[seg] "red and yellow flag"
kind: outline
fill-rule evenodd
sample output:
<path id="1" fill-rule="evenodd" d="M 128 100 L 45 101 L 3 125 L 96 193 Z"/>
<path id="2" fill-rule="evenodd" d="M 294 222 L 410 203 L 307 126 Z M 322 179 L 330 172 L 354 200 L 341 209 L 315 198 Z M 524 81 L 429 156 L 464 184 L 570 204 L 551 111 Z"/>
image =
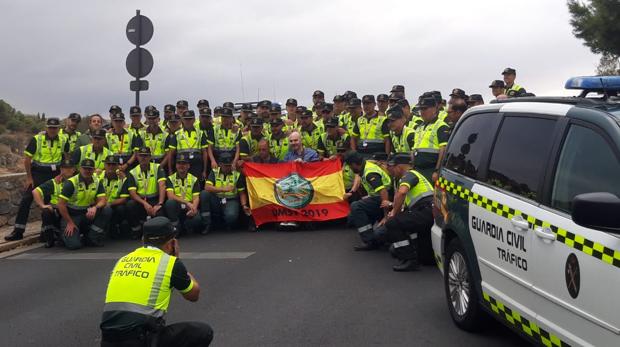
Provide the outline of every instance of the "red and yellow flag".
<path id="1" fill-rule="evenodd" d="M 273 164 L 244 163 L 244 171 L 252 215 L 257 226 L 269 222 L 298 221 L 324 221 L 346 217 L 349 212 L 348 202 L 343 200 L 344 186 L 340 160 L 330 160 L 318 162 L 306 163 L 292 162 Z"/>

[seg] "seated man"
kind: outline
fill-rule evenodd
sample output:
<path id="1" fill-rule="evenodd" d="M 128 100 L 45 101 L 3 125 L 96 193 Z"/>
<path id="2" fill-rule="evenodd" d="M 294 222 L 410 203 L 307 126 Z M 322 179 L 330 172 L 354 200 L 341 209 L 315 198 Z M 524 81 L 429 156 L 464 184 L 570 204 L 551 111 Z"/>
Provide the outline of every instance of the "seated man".
<path id="1" fill-rule="evenodd" d="M 172 175 L 167 177 L 166 183 L 167 199 L 164 205 L 166 215 L 170 220 L 172 224 L 176 227 L 180 224 L 182 226 L 181 231 L 192 230 L 205 236 L 209 232 L 210 224 L 210 217 L 208 197 L 206 192 L 201 192 L 200 185 L 198 178 L 189 173 L 190 160 L 187 154 L 181 153 L 176 157 L 176 172 Z"/>
<path id="2" fill-rule="evenodd" d="M 289 136 L 289 150 L 282 161 L 287 162 L 295 161 L 298 162 L 310 162 L 319 161 L 319 156 L 317 152 L 313 149 L 305 147 L 302 143 L 301 135 L 299 131 L 293 130 Z"/>
<path id="3" fill-rule="evenodd" d="M 151 153 L 149 147 L 144 147 L 139 149 L 137 154 L 139 165 L 130 171 L 128 178 L 128 188 L 131 199 L 127 204 L 128 214 L 128 219 L 132 228 L 131 235 L 132 239 L 138 239 L 141 235 L 141 222 L 145 219 L 163 215 L 162 207 L 165 200 L 166 194 L 165 186 L 166 176 L 159 164 L 151 162 Z"/>
<path id="4" fill-rule="evenodd" d="M 99 177 L 104 187 L 107 198 L 107 204 L 105 208 L 111 216 L 110 222 L 106 231 L 107 235 L 113 238 L 122 235 L 121 226 L 127 217 L 127 209 L 126 204 L 129 196 L 127 180 L 124 173 L 121 169 L 121 158 L 116 155 L 111 155 L 106 158 L 104 166 L 104 170 Z M 129 234 L 126 230 L 125 234 Z"/>
<path id="5" fill-rule="evenodd" d="M 41 241 L 44 242 L 45 248 L 53 247 L 55 241 L 60 235 L 60 215 L 57 208 L 58 199 L 65 181 L 75 175 L 75 165 L 70 159 L 66 159 L 61 162 L 59 175 L 43 183 L 33 190 L 33 197 L 35 202 L 39 207 L 41 211 L 42 228 L 41 233 Z"/>
<path id="6" fill-rule="evenodd" d="M 248 199 L 245 186 L 245 178 L 240 172 L 233 170 L 232 163 L 233 159 L 232 154 L 223 152 L 220 156 L 218 166 L 212 170 L 207 179 L 204 190 L 208 193 L 209 205 L 209 209 L 212 218 L 223 221 L 225 227 L 228 231 L 235 226 L 239 216 L 240 206 L 247 215 L 251 214 L 248 204 Z"/>
<path id="7" fill-rule="evenodd" d="M 432 206 L 433 188 L 426 178 L 412 168 L 411 155 L 407 153 L 399 153 L 389 158 L 388 163 L 395 178 L 400 179 L 394 199 L 393 207 L 386 217 L 387 239 L 393 246 L 395 257 L 399 259 L 402 263 L 393 267 L 393 271 L 413 271 L 419 268 L 418 262 L 419 244 L 424 248 L 422 253 L 427 263 L 434 264 L 430 234 L 430 230 L 433 224 Z"/>
<path id="8" fill-rule="evenodd" d="M 81 234 L 84 233 L 85 240 L 88 245 L 97 246 L 103 246 L 103 240 L 106 228 L 111 217 L 108 211 L 104 209 L 106 202 L 105 190 L 97 176 L 94 176 L 95 166 L 95 162 L 91 159 L 84 159 L 80 164 L 79 174 L 68 179 L 63 185 L 58 204 L 58 209 L 62 218 L 61 223 L 61 230 L 64 231 L 61 238 L 67 248 L 73 250 L 81 248 L 82 244 Z"/>

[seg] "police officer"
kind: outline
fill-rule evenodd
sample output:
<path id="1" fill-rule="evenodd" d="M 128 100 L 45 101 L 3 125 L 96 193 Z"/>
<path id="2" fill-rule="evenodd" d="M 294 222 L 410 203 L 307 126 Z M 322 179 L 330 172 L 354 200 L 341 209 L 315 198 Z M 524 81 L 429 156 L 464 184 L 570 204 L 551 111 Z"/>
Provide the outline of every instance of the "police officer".
<path id="1" fill-rule="evenodd" d="M 348 100 L 347 107 L 347 113 L 343 114 L 339 119 L 339 123 L 340 127 L 344 129 L 348 132 L 350 136 L 353 136 L 354 132 L 355 125 L 357 124 L 357 120 L 361 117 L 363 113 L 361 100 L 357 98 L 352 98 Z"/>
<path id="2" fill-rule="evenodd" d="M 268 122 L 264 124 L 268 124 L 269 114 L 272 105 L 271 101 L 267 100 L 263 100 L 259 102 L 258 101 L 256 112 L 256 114 L 266 122 Z"/>
<path id="3" fill-rule="evenodd" d="M 326 130 L 319 139 L 317 153 L 324 159 L 334 159 L 337 155 L 337 151 L 338 147 L 351 148 L 351 139 L 348 133 L 340 131 L 339 123 L 337 117 L 332 117 L 325 122 L 325 128 Z"/>
<path id="4" fill-rule="evenodd" d="M 331 103 L 320 103 L 320 110 L 318 110 L 320 116 L 319 120 L 316 121 L 317 125 L 321 130 L 322 133 L 326 132 L 325 131 L 325 124 L 329 119 L 333 117 L 333 104 Z"/>
<path id="5" fill-rule="evenodd" d="M 405 87 L 402 85 L 393 85 L 390 91 L 391 94 L 399 98 L 406 98 L 405 91 Z"/>
<path id="6" fill-rule="evenodd" d="M 176 159 L 176 172 L 167 178 L 166 182 L 167 200 L 164 205 L 165 213 L 175 227 L 181 224 L 181 231 L 192 230 L 204 235 L 209 232 L 210 224 L 210 217 L 208 197 L 206 191 L 201 192 L 200 185 L 198 178 L 188 172 L 190 161 L 186 154 L 180 153 Z"/>
<path id="7" fill-rule="evenodd" d="M 263 131 L 263 119 L 256 116 L 251 118 L 250 123 L 250 132 L 242 137 L 239 143 L 239 157 L 241 161 L 250 161 L 253 156 L 257 154 L 258 148 L 258 144 L 260 140 L 265 138 Z M 239 164 L 243 164 L 240 161 Z"/>
<path id="8" fill-rule="evenodd" d="M 211 167 L 213 168 L 217 167 L 217 163 L 216 159 L 223 153 L 228 153 L 232 155 L 235 163 L 238 158 L 239 142 L 241 136 L 241 132 L 238 127 L 234 124 L 233 109 L 226 107 L 221 110 L 221 124 L 217 124 L 214 126 L 213 137 L 208 139 L 209 144 L 208 147 L 208 153 L 211 163 Z"/>
<path id="9" fill-rule="evenodd" d="M 107 215 L 111 216 L 106 234 L 114 238 L 123 234 L 128 234 L 130 233 L 120 231 L 122 226 L 127 217 L 127 208 L 126 204 L 129 197 L 128 182 L 124 172 L 119 169 L 120 165 L 120 158 L 116 155 L 110 155 L 105 160 L 105 171 L 100 174 L 99 179 L 103 186 L 106 194 L 107 199 L 105 209 Z"/>
<path id="10" fill-rule="evenodd" d="M 281 107 L 280 105 L 276 103 L 272 103 L 272 104 L 269 115 L 269 125 L 271 125 L 271 121 L 277 119 L 283 120 L 282 112 Z M 271 130 L 269 126 L 268 130 L 268 134 L 270 134 Z"/>
<path id="11" fill-rule="evenodd" d="M 283 160 L 289 150 L 289 143 L 287 134 L 283 130 L 284 125 L 284 121 L 280 118 L 270 120 L 271 129 L 271 133 L 268 137 L 268 141 L 271 154 L 279 161 Z"/>
<path id="12" fill-rule="evenodd" d="M 377 104 L 378 112 L 379 116 L 387 116 L 386 112 L 389 106 L 389 96 L 386 94 L 381 94 L 377 95 Z"/>
<path id="13" fill-rule="evenodd" d="M 208 193 L 209 209 L 212 218 L 223 221 L 225 227 L 228 231 L 235 226 L 239 217 L 239 211 L 241 207 L 245 213 L 249 215 L 250 211 L 246 191 L 244 175 L 232 167 L 233 156 L 229 153 L 223 152 L 219 158 L 218 166 L 212 169 L 206 181 L 204 189 Z"/>
<path id="14" fill-rule="evenodd" d="M 464 90 L 459 88 L 454 88 L 449 96 L 451 97 L 448 101 L 448 105 L 455 103 L 464 103 L 466 104 L 469 97 L 468 96 Z M 446 112 L 447 114 L 447 109 Z"/>
<path id="15" fill-rule="evenodd" d="M 96 173 L 98 174 L 104 170 L 104 161 L 108 156 L 114 154 L 105 146 L 107 133 L 102 129 L 98 129 L 91 133 L 92 143 L 88 145 L 82 146 L 75 150 L 72 155 L 72 161 L 75 163 L 81 163 L 85 159 L 90 159 L 94 161 Z"/>
<path id="16" fill-rule="evenodd" d="M 151 162 L 150 148 L 144 147 L 137 151 L 139 165 L 134 168 L 129 172 L 127 185 L 131 199 L 127 204 L 127 209 L 129 214 L 128 219 L 131 226 L 131 234 L 132 238 L 137 239 L 140 235 L 141 221 L 147 218 L 163 215 L 162 208 L 165 200 L 166 194 L 165 186 L 166 176 L 159 164 Z"/>
<path id="17" fill-rule="evenodd" d="M 41 233 L 41 241 L 44 242 L 45 248 L 49 248 L 53 246 L 56 238 L 60 236 L 60 215 L 57 208 L 58 199 L 62 189 L 63 183 L 71 177 L 75 175 L 75 166 L 70 159 L 64 159 L 60 165 L 60 174 L 57 176 L 43 183 L 34 189 L 32 193 L 35 202 L 39 207 L 41 211 L 42 228 Z"/>
<path id="18" fill-rule="evenodd" d="M 208 107 L 204 107 L 199 110 L 199 120 L 195 122 L 194 126 L 202 131 L 207 137 L 209 139 L 214 137 L 214 127 L 212 115 L 212 110 Z"/>
<path id="19" fill-rule="evenodd" d="M 389 136 L 392 153 L 401 152 L 406 152 L 410 153 L 413 151 L 415 138 L 415 133 L 414 129 L 405 126 L 407 121 L 407 119 L 403 112 L 403 108 L 398 103 L 387 110 L 388 119 L 388 123 L 390 131 Z"/>
<path id="20" fill-rule="evenodd" d="M 360 199 L 360 194 L 359 189 L 361 182 L 360 176 L 355 173 L 351 168 L 344 160 L 346 154 L 351 148 L 341 145 L 337 147 L 337 156 L 342 164 L 343 180 L 345 191 L 343 198 L 343 200 L 346 200 L 350 203 Z"/>
<path id="21" fill-rule="evenodd" d="M 243 126 L 242 127 L 242 135 L 246 135 L 249 131 L 249 124 L 250 122 L 253 109 L 251 103 L 243 103 L 240 110 L 239 120 L 240 120 Z"/>
<path id="22" fill-rule="evenodd" d="M 195 116 L 194 111 L 188 110 L 182 114 L 182 122 L 183 128 L 177 131 L 175 135 L 171 139 L 169 147 L 171 151 L 170 154 L 171 158 L 176 158 L 177 153 L 185 153 L 191 161 L 190 166 L 190 173 L 202 180 L 206 176 L 207 164 L 209 159 L 207 150 L 208 146 L 207 135 L 202 130 L 194 128 Z M 172 172 L 171 162 L 169 165 Z"/>
<path id="23" fill-rule="evenodd" d="M 168 131 L 168 135 L 165 141 L 165 146 L 167 149 L 166 162 L 166 166 L 164 166 L 168 173 L 173 173 L 175 165 L 175 158 L 172 154 L 170 147 L 173 141 L 176 141 L 176 137 L 177 133 L 181 128 L 181 117 L 177 114 L 173 114 L 168 121 L 167 127 Z"/>
<path id="24" fill-rule="evenodd" d="M 374 95 L 365 95 L 362 99 L 362 103 L 364 115 L 358 118 L 353 130 L 353 134 L 356 145 L 357 151 L 363 154 L 367 157 L 372 153 L 378 152 L 382 151 L 386 153 L 390 151 L 388 139 L 389 135 L 389 128 L 385 116 L 379 116 L 375 108 L 376 104 Z"/>
<path id="25" fill-rule="evenodd" d="M 489 88 L 491 88 L 492 95 L 497 99 L 500 95 L 504 95 L 505 89 L 505 85 L 504 81 L 500 80 L 493 80 L 489 86 Z"/>
<path id="26" fill-rule="evenodd" d="M 516 74 L 516 69 L 508 67 L 504 69 L 502 73 L 505 84 L 504 94 L 509 98 L 516 97 L 520 97 L 527 93 L 525 89 L 522 86 L 515 84 Z"/>
<path id="27" fill-rule="evenodd" d="M 142 112 L 140 106 L 131 106 L 130 109 L 130 115 L 131 123 L 128 128 L 129 132 L 136 136 L 138 135 L 139 131 L 146 127 L 142 122 Z M 155 110 L 155 106 L 147 106 L 145 109 L 145 114 Z M 124 121 L 124 114 L 123 119 Z"/>
<path id="28" fill-rule="evenodd" d="M 302 142 L 303 146 L 315 150 L 318 148 L 318 142 L 322 134 L 321 129 L 317 126 L 313 120 L 313 114 L 311 110 L 307 110 L 300 116 L 300 123 Z"/>
<path id="29" fill-rule="evenodd" d="M 210 106 L 210 104 L 208 100 L 204 99 L 200 99 L 197 103 L 197 109 L 209 108 Z"/>
<path id="30" fill-rule="evenodd" d="M 468 107 L 472 107 L 482 105 L 484 105 L 484 101 L 482 95 L 480 94 L 472 94 L 469 97 L 468 101 L 467 99 L 467 105 Z"/>
<path id="31" fill-rule="evenodd" d="M 151 151 L 151 156 L 153 161 L 160 164 L 163 168 L 167 167 L 167 154 L 169 149 L 166 145 L 166 140 L 168 137 L 168 132 L 159 125 L 159 111 L 155 110 L 146 114 L 147 122 L 147 126 L 139 131 L 139 136 L 143 146 L 148 147 Z"/>
<path id="32" fill-rule="evenodd" d="M 180 115 L 182 118 L 183 113 L 188 110 L 188 105 L 189 105 L 187 100 L 178 100 L 176 104 L 176 113 Z"/>
<path id="33" fill-rule="evenodd" d="M 168 126 L 168 122 L 176 113 L 176 106 L 171 104 L 166 104 L 164 107 L 164 116 L 160 123 L 160 126 L 162 126 L 167 129 L 169 129 Z"/>
<path id="34" fill-rule="evenodd" d="M 445 120 L 445 123 L 449 126 L 450 130 L 450 131 L 455 128 L 454 127 L 460 118 L 467 109 L 468 108 L 466 104 L 465 103 L 461 101 L 461 102 L 450 104 L 448 106 L 448 112 L 447 110 L 448 115 Z"/>
<path id="35" fill-rule="evenodd" d="M 433 188 L 426 178 L 412 168 L 410 153 L 397 153 L 387 161 L 395 178 L 399 180 L 394 199 L 392 210 L 388 213 L 385 225 L 387 229 L 387 239 L 394 249 L 393 253 L 402 263 L 393 267 L 393 271 L 410 271 L 419 269 L 418 258 L 419 243 L 423 246 L 426 259 L 431 251 L 430 236 L 430 229 L 433 223 L 432 206 Z M 423 239 L 423 243 L 418 241 Z"/>
<path id="36" fill-rule="evenodd" d="M 442 159 L 449 136 L 449 128 L 447 124 L 439 118 L 439 107 L 435 98 L 424 98 L 420 101 L 419 106 L 423 123 L 419 125 L 415 128 L 415 142 L 414 147 L 416 168 L 429 181 L 434 183 L 438 177 L 437 173 Z"/>
<path id="37" fill-rule="evenodd" d="M 325 95 L 323 91 L 319 90 L 315 90 L 312 95 L 312 106 L 317 106 L 317 104 L 325 102 Z M 313 116 L 317 116 L 316 112 Z"/>
<path id="38" fill-rule="evenodd" d="M 79 174 L 68 179 L 63 185 L 58 201 L 58 210 L 62 218 L 61 223 L 61 240 L 68 249 L 74 250 L 82 247 L 82 232 L 87 245 L 96 246 L 103 246 L 103 241 L 108 223 L 111 217 L 109 210 L 104 209 L 107 202 L 104 188 L 100 180 L 95 174 L 95 162 L 90 159 L 84 159 L 80 164 Z"/>
<path id="39" fill-rule="evenodd" d="M 213 330 L 208 324 L 197 322 L 184 322 L 166 326 L 164 318 L 168 308 L 173 288 L 179 291 L 186 300 L 194 302 L 199 299 L 200 287 L 197 281 L 187 270 L 179 258 L 179 244 L 175 237 L 176 231 L 166 217 L 155 217 L 144 224 L 143 246 L 121 258 L 116 264 L 110 275 L 100 327 L 102 334 L 101 347 L 161 346 L 208 346 L 213 339 Z"/>
<path id="40" fill-rule="evenodd" d="M 69 150 L 69 145 L 65 137 L 59 136 L 60 122 L 58 118 L 49 118 L 46 122 L 46 131 L 36 135 L 31 139 L 24 152 L 24 166 L 27 177 L 24 186 L 24 190 L 15 221 L 13 232 L 5 237 L 5 240 L 10 241 L 21 240 L 26 227 L 31 206 L 33 199 L 32 190 L 44 182 L 58 175 L 61 162 L 63 158 Z"/>
<path id="41" fill-rule="evenodd" d="M 69 152 L 73 152 L 76 147 L 76 143 L 81 135 L 81 132 L 76 129 L 81 121 L 81 116 L 77 113 L 71 113 L 65 121 L 65 128 L 60 129 L 59 136 L 64 136 L 69 144 Z"/>
<path id="42" fill-rule="evenodd" d="M 118 156 L 120 168 L 124 172 L 128 167 L 132 167 L 136 159 L 135 156 L 135 151 L 142 146 L 142 141 L 137 132 L 141 131 L 143 128 L 138 129 L 134 128 L 130 129 L 125 129 L 125 118 L 123 113 L 117 113 L 112 115 L 112 129 L 110 129 L 106 135 L 107 148 L 113 153 Z M 137 115 L 141 117 L 141 114 L 138 107 Z M 132 120 L 137 117 L 134 113 Z M 131 111 L 136 112 L 133 106 Z"/>
<path id="43" fill-rule="evenodd" d="M 364 245 L 353 247 L 357 251 L 372 250 L 378 248 L 382 242 L 373 231 L 373 223 L 383 219 L 385 215 L 385 211 L 390 205 L 388 190 L 391 184 L 391 180 L 388 174 L 379 166 L 367 160 L 358 152 L 351 151 L 345 155 L 345 163 L 349 165 L 352 171 L 356 174 L 360 175 L 362 185 L 369 197 L 365 198 L 352 203 L 348 219 L 348 223 L 356 228 Z"/>
<path id="44" fill-rule="evenodd" d="M 333 99 L 333 115 L 337 117 L 338 118 L 342 117 L 347 112 L 346 105 L 347 107 L 346 101 L 343 95 L 335 95 Z"/>

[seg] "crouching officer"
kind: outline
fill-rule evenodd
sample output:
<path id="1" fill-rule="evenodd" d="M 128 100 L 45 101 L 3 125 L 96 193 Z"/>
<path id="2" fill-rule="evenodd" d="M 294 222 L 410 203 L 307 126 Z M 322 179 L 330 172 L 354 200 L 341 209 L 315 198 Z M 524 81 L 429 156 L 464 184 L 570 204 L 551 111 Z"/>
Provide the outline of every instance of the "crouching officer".
<path id="1" fill-rule="evenodd" d="M 101 173 L 100 178 L 106 192 L 107 202 L 105 209 L 111 217 L 108 230 L 106 230 L 107 234 L 112 237 L 120 236 L 121 233 L 120 228 L 122 222 L 126 220 L 127 214 L 127 208 L 126 203 L 129 197 L 127 180 L 124 172 L 120 170 L 121 164 L 120 157 L 116 155 L 106 157 L 104 166 L 105 171 Z"/>
<path id="2" fill-rule="evenodd" d="M 361 176 L 361 185 L 366 191 L 368 195 L 362 199 L 351 204 L 350 213 L 348 217 L 348 223 L 357 228 L 360 237 L 364 244 L 360 246 L 356 246 L 353 248 L 357 251 L 373 250 L 377 248 L 381 245 L 381 241 L 373 231 L 373 223 L 384 218 L 385 214 L 384 211 L 390 204 L 388 190 L 390 186 L 391 182 L 389 175 L 380 167 L 372 162 L 365 160 L 361 154 L 357 152 L 348 152 L 345 157 L 345 163 L 349 165 L 352 171 Z"/>
<path id="3" fill-rule="evenodd" d="M 95 167 L 95 162 L 90 159 L 84 159 L 80 165 L 79 174 L 68 179 L 63 185 L 58 204 L 58 208 L 59 212 L 62 217 L 61 228 L 64 231 L 61 238 L 67 248 L 71 250 L 82 248 L 81 233 L 84 233 L 85 240 L 87 245 L 98 246 L 103 246 L 104 232 L 111 217 L 109 211 L 104 209 L 106 202 L 105 190 L 98 177 L 94 175 Z"/>
<path id="4" fill-rule="evenodd" d="M 60 235 L 60 215 L 57 208 L 58 199 L 65 181 L 75 175 L 75 164 L 69 159 L 64 159 L 60 165 L 60 174 L 37 187 L 32 192 L 35 203 L 40 207 L 42 224 L 41 239 L 44 242 L 45 248 L 53 247 L 56 237 Z"/>
<path id="5" fill-rule="evenodd" d="M 166 183 L 167 199 L 164 206 L 166 215 L 171 221 L 175 228 L 181 223 L 183 230 L 193 230 L 204 235 L 208 233 L 210 225 L 210 214 L 209 209 L 208 196 L 205 191 L 201 192 L 199 179 L 189 172 L 190 160 L 186 154 L 180 153 L 176 159 L 176 173 L 167 177 Z"/>
<path id="6" fill-rule="evenodd" d="M 200 287 L 197 281 L 187 270 L 179 258 L 179 245 L 175 237 L 175 229 L 166 217 L 157 217 L 145 222 L 143 232 L 143 246 L 128 254 L 119 260 L 112 271 L 108 284 L 100 328 L 102 332 L 102 347 L 127 346 L 208 346 L 213 338 L 213 330 L 208 324 L 199 322 L 184 322 L 166 325 L 164 317 L 168 309 L 173 288 L 178 290 L 186 300 L 195 302 L 199 299 Z"/>
<path id="7" fill-rule="evenodd" d="M 220 155 L 218 166 L 212 170 L 207 179 L 204 190 L 208 193 L 209 209 L 213 218 L 223 219 L 225 228 L 229 230 L 234 227 L 238 219 L 241 206 L 248 216 L 251 213 L 248 205 L 247 195 L 245 189 L 245 178 L 240 172 L 233 170 L 232 163 L 233 159 L 231 154 L 225 152 Z"/>
<path id="8" fill-rule="evenodd" d="M 139 238 L 141 227 L 140 225 L 141 221 L 147 218 L 164 215 L 162 209 L 166 194 L 165 187 L 166 176 L 159 164 L 151 162 L 151 153 L 149 147 L 143 147 L 138 150 L 138 159 L 139 165 L 130 171 L 128 178 L 128 188 L 131 199 L 127 204 L 131 229 L 131 237 L 135 239 Z"/>
<path id="9" fill-rule="evenodd" d="M 393 271 L 410 271 L 419 269 L 418 256 L 419 244 L 424 248 L 424 258 L 428 258 L 431 249 L 430 238 L 430 230 L 433 223 L 432 206 L 433 187 L 425 177 L 413 169 L 411 163 L 411 153 L 399 153 L 392 156 L 388 161 L 389 169 L 399 181 L 393 204 L 392 210 L 388 213 L 385 225 L 387 229 L 387 239 L 392 245 L 394 254 L 402 263 L 393 267 Z M 432 264 L 432 254 L 430 258 Z"/>

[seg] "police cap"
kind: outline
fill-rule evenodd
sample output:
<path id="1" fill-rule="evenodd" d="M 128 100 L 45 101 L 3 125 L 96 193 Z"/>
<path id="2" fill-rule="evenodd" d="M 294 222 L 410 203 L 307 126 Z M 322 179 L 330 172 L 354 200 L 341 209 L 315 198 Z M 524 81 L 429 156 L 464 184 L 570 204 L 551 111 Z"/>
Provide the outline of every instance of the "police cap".
<path id="1" fill-rule="evenodd" d="M 130 116 L 139 115 L 141 115 L 141 108 L 138 106 L 133 106 L 131 107 L 130 108 Z M 145 113 L 147 110 L 148 109 L 145 109 Z"/>
<path id="2" fill-rule="evenodd" d="M 181 118 L 179 115 L 180 114 L 174 113 L 170 118 L 169 120 L 168 118 L 168 122 L 179 122 Z"/>
<path id="3" fill-rule="evenodd" d="M 70 113 L 68 117 L 68 119 L 74 120 L 78 122 L 82 121 L 81 120 L 81 115 L 77 113 Z"/>
<path id="4" fill-rule="evenodd" d="M 400 99 L 395 103 L 397 104 L 401 107 L 409 107 L 410 105 L 407 99 L 403 98 L 404 99 Z"/>
<path id="5" fill-rule="evenodd" d="M 176 107 L 178 108 L 182 108 L 180 107 L 187 108 L 188 106 L 188 101 L 186 100 L 179 100 L 178 102 L 177 100 Z"/>
<path id="6" fill-rule="evenodd" d="M 345 97 L 342 95 L 335 95 L 333 99 L 334 104 L 335 103 L 338 102 L 342 102 L 346 101 Z"/>
<path id="7" fill-rule="evenodd" d="M 218 163 L 221 165 L 228 165 L 232 164 L 233 158 L 232 154 L 228 152 L 221 152 L 218 157 Z"/>
<path id="8" fill-rule="evenodd" d="M 323 103 L 321 110 L 321 112 L 326 112 L 324 111 L 331 112 L 333 111 L 333 104 L 331 103 Z"/>
<path id="9" fill-rule="evenodd" d="M 296 108 L 296 112 L 298 113 L 302 113 L 306 111 L 307 109 L 307 107 L 303 106 L 299 105 L 301 106 L 297 106 Z"/>
<path id="10" fill-rule="evenodd" d="M 117 113 L 122 112 L 122 110 L 120 106 L 116 105 L 112 105 L 109 110 L 109 112 L 113 114 L 113 113 Z"/>
<path id="11" fill-rule="evenodd" d="M 120 160 L 119 156 L 115 155 L 109 155 L 105 160 L 104 162 L 107 164 L 120 164 Z"/>
<path id="12" fill-rule="evenodd" d="M 271 108 L 271 103 L 272 105 L 271 101 L 267 100 L 263 100 L 259 102 L 258 101 L 257 107 L 264 107 Z"/>
<path id="13" fill-rule="evenodd" d="M 402 106 L 398 104 L 395 104 L 386 110 L 386 113 L 388 117 L 388 119 L 398 119 L 402 118 L 404 114 L 403 113 Z"/>
<path id="14" fill-rule="evenodd" d="M 48 118 L 46 122 L 46 127 L 51 128 L 57 128 L 61 127 L 59 118 L 55 118 L 55 117 L 53 118 Z"/>
<path id="15" fill-rule="evenodd" d="M 333 128 L 338 127 L 339 122 L 337 117 L 330 117 L 324 124 L 326 128 Z"/>
<path id="16" fill-rule="evenodd" d="M 493 80 L 489 86 L 489 88 L 505 88 L 505 82 L 502 80 Z"/>
<path id="17" fill-rule="evenodd" d="M 125 119 L 125 117 L 123 113 L 122 112 L 120 113 L 115 113 L 111 115 L 111 120 L 114 121 L 124 121 Z"/>
<path id="18" fill-rule="evenodd" d="M 426 98 L 422 98 L 419 102 L 418 105 L 420 108 L 435 107 L 438 105 L 437 101 L 435 98 L 431 97 L 424 97 Z"/>
<path id="19" fill-rule="evenodd" d="M 159 111 L 155 109 L 154 110 L 150 110 L 146 111 L 145 110 L 146 118 L 152 119 L 153 118 L 158 118 L 160 115 Z"/>
<path id="20" fill-rule="evenodd" d="M 232 102 L 224 102 L 222 106 L 224 108 L 228 108 L 232 110 L 236 109 L 235 108 L 234 103 Z"/>
<path id="21" fill-rule="evenodd" d="M 391 93 L 404 93 L 405 91 L 405 87 L 402 85 L 393 85 L 391 89 Z"/>
<path id="22" fill-rule="evenodd" d="M 253 110 L 252 105 L 251 103 L 244 103 L 241 108 L 241 111 L 245 111 L 250 112 Z"/>
<path id="23" fill-rule="evenodd" d="M 468 103 L 479 102 L 484 102 L 483 98 L 481 94 L 472 94 L 469 96 Z"/>
<path id="24" fill-rule="evenodd" d="M 96 138 L 105 138 L 106 136 L 106 131 L 103 129 L 98 129 L 91 133 L 91 137 Z"/>
<path id="25" fill-rule="evenodd" d="M 344 97 L 349 100 L 353 98 L 357 98 L 357 96 L 356 92 L 352 91 L 347 91 L 344 93 Z"/>
<path id="26" fill-rule="evenodd" d="M 139 148 L 137 152 L 138 155 L 146 155 L 150 156 L 151 155 L 151 151 L 149 147 L 143 146 Z"/>
<path id="27" fill-rule="evenodd" d="M 407 153 L 395 153 L 390 156 L 387 161 L 387 164 L 391 166 L 396 165 L 402 164 L 406 164 L 411 165 L 412 161 L 412 157 L 411 154 Z"/>
<path id="28" fill-rule="evenodd" d="M 373 153 L 371 158 L 376 161 L 387 161 L 388 157 L 388 154 L 384 152 L 377 152 Z"/>
<path id="29" fill-rule="evenodd" d="M 188 154 L 184 153 L 178 153 L 176 157 L 176 163 L 190 163 L 191 161 Z"/>
<path id="30" fill-rule="evenodd" d="M 176 229 L 169 219 L 163 216 L 159 216 L 150 219 L 146 221 L 143 225 L 143 236 L 146 242 L 147 241 L 165 240 L 176 234 Z"/>
<path id="31" fill-rule="evenodd" d="M 402 94 L 395 93 L 391 93 L 389 97 L 389 101 L 397 101 L 404 98 Z"/>
<path id="32" fill-rule="evenodd" d="M 275 103 L 273 103 L 270 109 L 270 113 L 273 114 L 280 114 L 281 112 L 281 106 L 279 104 Z"/>
<path id="33" fill-rule="evenodd" d="M 455 97 L 464 99 L 467 98 L 466 92 L 463 90 L 459 88 L 454 88 L 451 93 L 450 95 L 451 97 Z"/>
<path id="34" fill-rule="evenodd" d="M 222 109 L 222 107 L 220 106 L 216 106 L 213 111 L 214 115 L 217 116 L 221 115 Z"/>
<path id="35" fill-rule="evenodd" d="M 212 111 L 211 110 L 208 106 L 205 106 L 199 109 L 199 115 L 202 117 L 210 117 L 212 115 Z"/>
<path id="36" fill-rule="evenodd" d="M 389 100 L 389 96 L 386 94 L 381 94 L 377 95 L 377 101 L 382 102 L 387 102 Z"/>
<path id="37" fill-rule="evenodd" d="M 314 97 L 318 96 L 320 97 L 324 97 L 324 92 L 320 90 L 315 90 L 312 95 Z"/>
<path id="38" fill-rule="evenodd" d="M 276 126 L 283 125 L 284 123 L 282 119 L 280 118 L 270 119 L 269 124 L 272 126 Z"/>
<path id="39" fill-rule="evenodd" d="M 287 106 L 291 105 L 297 107 L 298 103 L 296 99 L 292 98 L 291 98 L 287 99 L 287 100 L 285 104 Z"/>
<path id="40" fill-rule="evenodd" d="M 347 153 L 344 158 L 344 162 L 347 164 L 361 164 L 365 161 L 363 157 L 359 152 L 355 151 L 350 151 L 352 152 Z"/>
<path id="41" fill-rule="evenodd" d="M 371 103 L 375 103 L 375 99 L 374 95 L 364 95 L 362 99 L 362 103 L 364 104 Z"/>
<path id="42" fill-rule="evenodd" d="M 300 116 L 300 118 L 309 118 L 313 116 L 313 112 L 310 110 L 306 109 Z"/>
<path id="43" fill-rule="evenodd" d="M 508 67 L 503 70 L 502 75 L 503 75 L 510 74 L 508 75 L 516 74 L 516 70 L 514 68 Z"/>
<path id="44" fill-rule="evenodd" d="M 195 114 L 193 110 L 187 110 L 183 112 L 182 117 L 184 119 L 188 119 L 195 118 Z"/>
<path id="45" fill-rule="evenodd" d="M 231 108 L 225 107 L 221 109 L 221 114 L 219 114 L 223 117 L 233 117 L 233 110 Z"/>
<path id="46" fill-rule="evenodd" d="M 87 168 L 94 169 L 95 167 L 95 163 L 92 159 L 86 158 L 81 161 L 80 166 L 83 168 Z"/>
<path id="47" fill-rule="evenodd" d="M 264 122 L 262 118 L 258 117 L 252 117 L 250 121 L 250 127 L 263 127 Z"/>
<path id="48" fill-rule="evenodd" d="M 71 159 L 67 158 L 61 161 L 60 167 L 75 167 L 75 165 Z"/>
<path id="49" fill-rule="evenodd" d="M 361 106 L 361 100 L 355 97 L 349 100 L 347 107 L 350 108 L 355 108 Z"/>
<path id="50" fill-rule="evenodd" d="M 176 107 L 175 106 L 171 104 L 168 104 L 164 106 L 164 112 L 174 112 L 176 111 Z"/>
<path id="51" fill-rule="evenodd" d="M 210 107 L 209 102 L 209 101 L 205 99 L 202 99 L 197 102 L 197 108 L 200 109 L 206 107 Z"/>
<path id="52" fill-rule="evenodd" d="M 144 110 L 146 112 L 144 113 L 151 112 L 157 110 L 157 108 L 153 105 L 149 105 L 147 106 L 146 106 Z"/>

